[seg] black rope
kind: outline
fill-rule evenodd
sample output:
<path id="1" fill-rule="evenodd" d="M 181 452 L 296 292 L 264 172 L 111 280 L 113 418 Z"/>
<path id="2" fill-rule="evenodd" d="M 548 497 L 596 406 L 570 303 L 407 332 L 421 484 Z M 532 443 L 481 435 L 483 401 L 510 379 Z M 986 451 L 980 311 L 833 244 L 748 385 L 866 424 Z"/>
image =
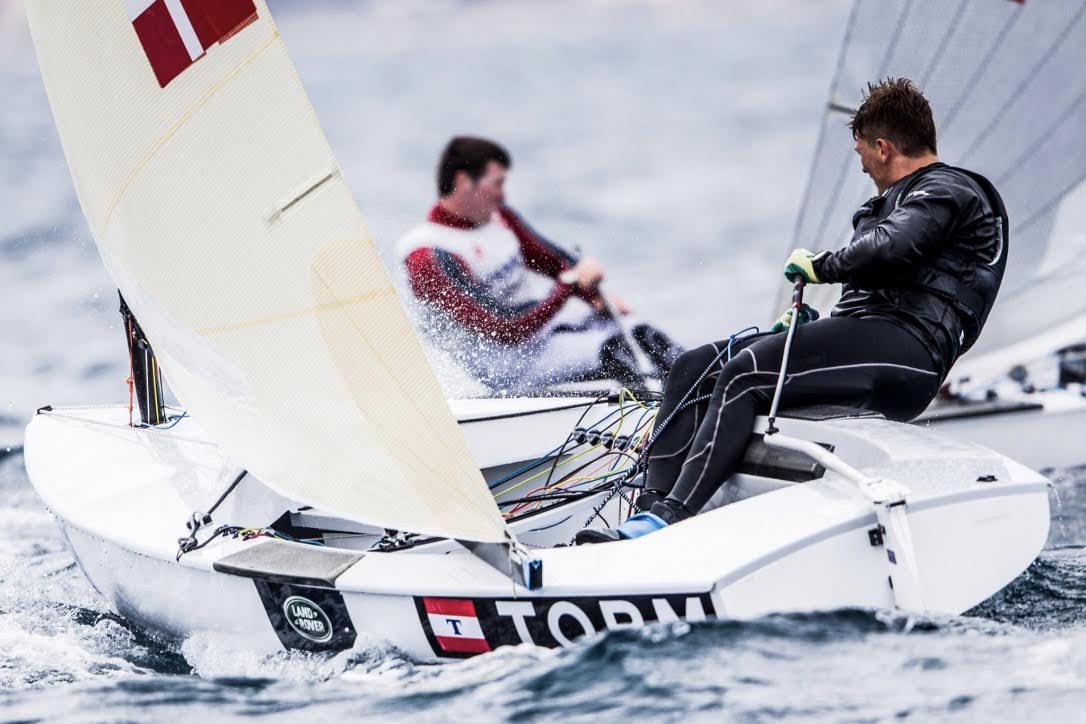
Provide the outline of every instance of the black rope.
<path id="1" fill-rule="evenodd" d="M 220 496 L 207 512 L 208 516 L 212 515 L 218 508 L 240 483 L 244 477 L 248 474 L 248 470 L 243 470 L 234 480 L 230 485 Z"/>
<path id="2" fill-rule="evenodd" d="M 608 397 L 608 393 L 604 393 L 597 396 L 592 402 L 587 405 L 575 424 L 574 429 L 567 437 L 560 448 L 558 453 L 554 456 L 553 463 L 547 477 L 544 487 L 549 486 L 558 464 L 569 443 L 574 437 L 576 428 L 579 428 L 588 412 L 603 400 Z"/>
<path id="3" fill-rule="evenodd" d="M 609 526 L 601 514 L 604 509 L 624 488 L 643 489 L 645 485 L 635 485 L 631 482 L 642 473 L 648 454 L 661 434 L 679 413 L 699 403 L 711 399 L 711 395 L 702 395 L 692 399 L 688 399 L 702 384 L 719 362 L 724 355 L 728 355 L 730 361 L 734 343 L 739 338 L 738 334 L 730 337 L 729 342 L 722 351 L 718 353 L 706 367 L 680 400 L 676 407 L 660 425 L 654 427 L 653 433 L 634 463 L 624 476 L 613 481 L 609 481 L 586 493 L 591 494 L 610 488 L 608 495 L 593 508 L 592 512 L 580 529 L 585 529 L 598 517 Z"/>
<path id="4" fill-rule="evenodd" d="M 574 491 L 565 491 L 557 488 L 587 468 L 611 456 L 627 457 L 636 465 L 639 459 L 625 451 L 610 448 L 552 482 L 546 482 L 538 493 L 531 493 L 522 497 L 498 502 L 498 507 L 506 507 L 548 500 L 567 502 L 596 494 L 611 487 L 619 477 L 625 475 L 626 471 L 612 470 L 578 483 L 580 485 L 598 481 L 597 485 L 586 490 Z M 645 420 L 636 426 L 630 437 L 631 439 L 650 424 L 650 420 Z M 606 431 L 622 422 L 620 418 L 611 422 L 602 431 Z M 520 519 L 525 514 L 515 514 L 507 520 L 514 521 Z M 549 509 L 554 506 L 549 506 L 540 510 L 527 512 L 527 514 L 534 514 Z"/>
<path id="5" fill-rule="evenodd" d="M 558 500 L 567 502 L 591 496 L 597 493 L 598 489 L 591 489 L 580 491 L 558 492 L 533 495 L 523 498 L 506 501 L 498 503 L 499 507 L 511 506 L 539 501 L 552 500 Z M 516 517 L 510 519 L 516 521 Z"/>
<path id="6" fill-rule="evenodd" d="M 690 400 L 690 397 L 703 383 L 725 354 L 731 359 L 734 342 L 741 337 L 737 334 L 731 336 L 724 350 L 718 353 L 706 367 L 680 400 L 676 407 L 662 423 L 655 426 L 652 435 L 631 467 L 623 476 L 612 481 L 608 481 L 585 493 L 592 494 L 609 488 L 609 494 L 595 507 L 580 529 L 586 529 L 597 517 L 609 525 L 601 513 L 610 502 L 626 488 L 637 489 L 644 489 L 644 485 L 635 485 L 632 481 L 642 473 L 649 453 L 659 436 L 679 413 L 695 405 L 710 399 L 712 395 L 702 395 Z"/>
<path id="7" fill-rule="evenodd" d="M 661 434 L 669 423 L 680 413 L 700 403 L 710 400 L 712 396 L 711 394 L 705 394 L 680 404 L 658 429 Z M 639 471 L 647 466 L 642 464 L 642 460 L 647 458 L 647 457 L 659 438 L 659 435 L 655 429 L 654 434 L 649 440 L 643 448 L 637 459 L 637 463 L 634 468 Z"/>
<path id="8" fill-rule="evenodd" d="M 688 400 L 702 384 L 723 356 L 727 354 L 730 361 L 734 343 L 738 339 L 747 339 L 758 336 L 758 331 L 755 326 L 731 336 L 727 345 L 707 366 L 680 400 L 676 407 L 663 422 L 655 426 L 652 434 L 639 455 L 636 463 L 627 474 L 625 481 L 631 480 L 647 467 L 647 459 L 650 451 L 664 430 L 668 427 L 678 414 L 693 405 L 709 399 L 712 395 L 703 395 L 694 400 Z M 752 328 L 755 333 L 742 337 L 738 336 Z"/>
<path id="9" fill-rule="evenodd" d="M 177 561 L 185 554 L 202 548 L 220 535 L 227 526 L 222 526 L 213 533 L 211 537 L 202 543 L 198 543 L 197 533 L 205 526 L 213 522 L 212 515 L 226 499 L 236 488 L 248 473 L 247 470 L 243 470 L 219 497 L 206 513 L 194 513 L 186 524 L 190 535 L 178 539 L 179 549 L 177 555 Z"/>
<path id="10" fill-rule="evenodd" d="M 590 515 L 585 521 L 579 530 L 587 529 L 596 518 L 600 518 L 607 527 L 611 527 L 607 520 L 603 517 L 602 512 L 614 497 L 620 494 L 624 487 L 639 488 L 642 486 L 633 486 L 627 481 L 620 481 L 616 484 L 613 484 L 607 496 L 598 504 L 594 507 Z M 574 540 L 570 540 L 570 545 L 574 544 Z"/>
<path id="11" fill-rule="evenodd" d="M 573 470 L 567 473 L 562 477 L 552 483 L 546 483 L 541 487 L 545 490 L 558 485 L 572 478 L 585 469 L 609 456 L 613 453 L 609 450 L 601 453 L 601 454 L 582 464 Z"/>
<path id="12" fill-rule="evenodd" d="M 545 491 L 560 485 L 585 469 L 611 455 L 617 454 L 616 451 L 607 450 L 599 455 L 584 463 L 552 483 L 546 483 L 540 488 Z M 518 499 L 500 502 L 498 506 L 509 504 L 524 502 L 531 502 L 538 499 L 543 499 L 543 495 L 548 495 L 549 493 L 544 492 L 537 495 L 531 494 Z"/>
<path id="13" fill-rule="evenodd" d="M 224 525 L 217 528 L 203 543 L 197 543 L 194 536 L 186 539 L 181 539 L 179 549 L 176 556 L 176 560 L 179 561 L 183 555 L 202 549 L 218 538 L 233 533 L 239 532 L 243 528 L 236 526 L 230 526 Z M 183 541 L 187 541 L 192 540 L 191 545 L 184 545 Z"/>
<path id="14" fill-rule="evenodd" d="M 517 480 L 521 477 L 547 465 L 552 465 L 552 469 L 548 478 L 548 484 L 555 471 L 555 463 L 560 461 L 561 456 L 567 452 L 571 454 L 586 443 L 580 440 L 573 448 L 566 448 L 577 436 L 577 430 L 581 429 L 580 424 L 589 410 L 601 401 L 602 395 L 592 402 L 575 424 L 573 430 L 567 437 L 565 441 L 556 454 L 543 457 L 529 465 L 509 474 L 497 482 L 487 482 L 492 491 Z M 632 405 L 622 407 L 619 411 L 608 414 L 589 429 L 584 431 L 586 435 L 591 431 L 602 435 L 622 422 L 624 411 Z M 603 421 L 615 415 L 619 416 L 601 428 L 595 427 Z"/>

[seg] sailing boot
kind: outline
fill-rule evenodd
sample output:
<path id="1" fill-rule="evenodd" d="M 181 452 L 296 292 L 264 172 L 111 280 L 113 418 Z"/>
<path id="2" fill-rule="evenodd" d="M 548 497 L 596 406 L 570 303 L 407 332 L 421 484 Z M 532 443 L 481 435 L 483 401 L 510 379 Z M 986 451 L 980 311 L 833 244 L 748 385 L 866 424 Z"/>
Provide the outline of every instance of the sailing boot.
<path id="1" fill-rule="evenodd" d="M 615 380 L 625 387 L 632 389 L 644 389 L 646 385 L 646 380 L 640 369 L 635 355 L 629 344 L 622 335 L 617 335 L 607 340 L 601 348 L 599 360 L 599 370 L 605 377 Z"/>
<path id="2" fill-rule="evenodd" d="M 654 504 L 651 512 L 634 514 L 616 528 L 588 529 L 580 531 L 574 538 L 577 545 L 612 542 L 637 538 L 661 529 L 691 516 L 678 502 L 665 499 Z"/>
<path id="3" fill-rule="evenodd" d="M 579 532 L 575 538 L 577 544 L 587 543 L 610 542 L 623 539 L 618 529 L 607 528 L 600 530 L 584 530 Z M 645 489 L 638 497 L 634 504 L 637 514 L 648 514 L 652 507 L 666 498 L 666 493 L 651 489 Z M 633 520 L 636 515 L 629 519 Z"/>
<path id="4" fill-rule="evenodd" d="M 650 512 L 653 506 L 657 503 L 661 502 L 667 497 L 666 493 L 649 488 L 646 488 L 636 499 L 634 504 L 637 512 Z"/>
<path id="5" fill-rule="evenodd" d="M 660 330 L 648 324 L 638 324 L 631 329 L 631 336 L 654 366 L 656 374 L 661 381 L 666 377 L 676 359 L 684 352 L 683 348 L 677 344 L 666 334 Z"/>

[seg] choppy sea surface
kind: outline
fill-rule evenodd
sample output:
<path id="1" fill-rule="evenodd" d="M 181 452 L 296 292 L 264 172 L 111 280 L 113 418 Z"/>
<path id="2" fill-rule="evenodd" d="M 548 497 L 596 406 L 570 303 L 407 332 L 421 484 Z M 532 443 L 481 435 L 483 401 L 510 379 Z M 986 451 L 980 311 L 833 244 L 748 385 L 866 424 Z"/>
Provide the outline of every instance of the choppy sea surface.
<path id="1" fill-rule="evenodd" d="M 658 625 L 638 632 L 622 631 L 580 640 L 568 649 L 508 648 L 457 664 L 417 664 L 381 640 L 360 640 L 355 650 L 330 658 L 294 653 L 260 656 L 233 647 L 229 639 L 200 634 L 182 642 L 166 642 L 110 613 L 79 571 L 51 519 L 28 485 L 18 453 L 0 461 L 0 720 L 169 721 L 257 716 L 306 721 L 381 720 L 406 716 L 412 721 L 612 721 L 635 718 L 662 721 L 881 721 L 1021 721 L 1042 714 L 1051 721 L 1081 721 L 1086 703 L 1086 633 L 1081 614 L 1086 598 L 1086 471 L 1054 471 L 1052 535 L 1041 557 L 1009 587 L 965 616 L 908 620 L 884 612 L 853 610 L 772 616 L 747 622 Z"/>
<path id="2" fill-rule="evenodd" d="M 297 654 L 258 657 L 211 635 L 166 642 L 110 613 L 80 572 L 22 470 L 22 426 L 39 405 L 114 402 L 123 399 L 126 364 L 112 286 L 102 268 L 72 190 L 17 3 L 0 0 L 0 284 L 5 300 L 0 323 L 0 720 L 201 720 L 256 716 L 324 721 L 354 719 L 579 721 L 650 717 L 660 720 L 997 720 L 1086 719 L 1086 631 L 1080 623 L 1086 580 L 1086 470 L 1054 471 L 1052 536 L 1040 559 L 1006 590 L 961 618 L 907 620 L 879 612 L 851 610 L 609 633 L 558 651 L 517 647 L 451 665 L 423 666 L 376 639 L 331 659 Z M 847 2 L 678 0 L 395 0 L 349 3 L 273 1 L 282 31 L 374 234 L 393 269 L 395 240 L 422 217 L 432 200 L 432 166 L 449 134 L 468 132 L 497 136 L 514 151 L 511 201 L 548 235 L 591 252 L 605 262 L 611 287 L 686 343 L 699 342 L 769 318 L 779 260 L 788 243 L 847 11 Z"/>

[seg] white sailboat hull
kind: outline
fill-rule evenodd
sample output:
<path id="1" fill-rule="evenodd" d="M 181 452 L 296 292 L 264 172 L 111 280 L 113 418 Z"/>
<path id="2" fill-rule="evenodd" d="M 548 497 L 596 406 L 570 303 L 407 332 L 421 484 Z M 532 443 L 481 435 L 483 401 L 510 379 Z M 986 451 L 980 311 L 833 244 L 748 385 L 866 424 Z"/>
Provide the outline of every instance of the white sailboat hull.
<path id="1" fill-rule="evenodd" d="M 563 645 L 585 633 L 670 619 L 750 618 L 778 611 L 805 611 L 846 607 L 893 608 L 886 547 L 880 542 L 873 506 L 834 472 L 794 484 L 766 475 L 738 473 L 705 513 L 637 541 L 578 547 L 549 547 L 569 540 L 602 497 L 597 495 L 511 524 L 511 529 L 543 563 L 544 587 L 530 592 L 452 541 L 441 541 L 393 553 L 263 539 L 244 541 L 225 537 L 176 561 L 177 539 L 194 507 L 186 479 L 222 465 L 218 452 L 187 419 L 169 432 L 139 431 L 115 424 L 124 412 L 114 408 L 40 414 L 27 430 L 26 459 L 32 482 L 57 518 L 83 571 L 113 609 L 136 622 L 176 637 L 213 631 L 241 638 L 253 649 L 341 650 L 373 638 L 386 639 L 419 660 L 463 657 L 511 644 Z M 783 433 L 828 444 L 862 470 L 889 475 L 911 489 L 907 507 L 925 609 L 959 614 L 989 597 L 1020 574 L 1044 547 L 1049 525 L 1048 483 L 1042 476 L 989 450 L 936 437 L 923 430 L 875 419 L 784 420 Z M 584 409 L 554 403 L 478 401 L 456 408 L 471 449 L 485 470 L 538 455 L 539 440 L 561 440 Z M 224 503 L 215 521 L 266 526 L 291 505 L 254 481 L 239 486 L 236 507 Z M 266 520 L 233 518 L 243 510 Z M 617 511 L 613 502 L 603 512 L 613 521 Z"/>
<path id="2" fill-rule="evenodd" d="M 1003 394 L 997 406 L 983 401 L 943 404 L 932 408 L 916 422 L 938 433 L 998 450 L 1030 467 L 1037 469 L 1060 469 L 1086 465 L 1086 448 L 1069 442 L 1068 431 L 1086 429 L 1086 397 L 1072 389 L 1055 389 L 1046 391 L 1013 395 Z"/>

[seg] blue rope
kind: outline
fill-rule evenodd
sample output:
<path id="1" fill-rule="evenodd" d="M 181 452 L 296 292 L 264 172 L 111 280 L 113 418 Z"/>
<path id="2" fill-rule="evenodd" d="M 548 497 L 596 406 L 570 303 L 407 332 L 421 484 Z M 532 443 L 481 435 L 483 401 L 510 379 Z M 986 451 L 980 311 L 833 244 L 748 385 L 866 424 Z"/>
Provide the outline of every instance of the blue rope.
<path id="1" fill-rule="evenodd" d="M 527 532 L 535 532 L 544 531 L 561 525 L 565 523 L 572 518 L 572 514 L 565 518 L 549 525 L 534 529 Z"/>
<path id="2" fill-rule="evenodd" d="M 748 331 L 752 335 L 757 335 L 760 331 L 757 326 L 750 326 L 730 336 L 726 350 L 729 362 L 732 358 L 732 348 L 736 339 L 742 339 L 746 338 Z"/>
<path id="3" fill-rule="evenodd" d="M 547 461 L 563 447 L 559 445 L 539 458 L 508 474 L 490 484 L 489 487 L 492 490 L 514 479 L 520 475 Z"/>
<path id="4" fill-rule="evenodd" d="M 155 429 L 160 430 L 167 430 L 172 429 L 184 419 L 188 417 L 187 410 L 178 417 L 171 421 L 168 425 L 164 425 L 156 426 Z"/>
<path id="5" fill-rule="evenodd" d="M 563 444 L 554 448 L 535 460 L 508 474 L 489 484 L 489 489 L 493 490 L 502 485 L 531 470 L 541 464 L 550 461 L 554 455 L 565 448 L 572 438 L 572 432 Z M 608 414 L 591 425 L 590 427 L 594 428 L 606 422 L 610 419 L 624 412 L 627 408 L 634 405 L 629 405 L 623 407 Z"/>
<path id="6" fill-rule="evenodd" d="M 644 448 L 637 464 L 631 470 L 631 480 L 643 466 L 649 452 L 659 436 L 667 427 L 681 410 L 686 409 L 686 404 L 691 395 L 697 390 L 722 357 L 726 354 L 730 362 L 732 358 L 732 350 L 736 339 L 743 339 L 759 332 L 759 328 L 755 326 L 750 326 L 730 336 L 725 350 L 717 354 L 686 393 L 662 424 L 656 426 L 648 443 Z"/>

